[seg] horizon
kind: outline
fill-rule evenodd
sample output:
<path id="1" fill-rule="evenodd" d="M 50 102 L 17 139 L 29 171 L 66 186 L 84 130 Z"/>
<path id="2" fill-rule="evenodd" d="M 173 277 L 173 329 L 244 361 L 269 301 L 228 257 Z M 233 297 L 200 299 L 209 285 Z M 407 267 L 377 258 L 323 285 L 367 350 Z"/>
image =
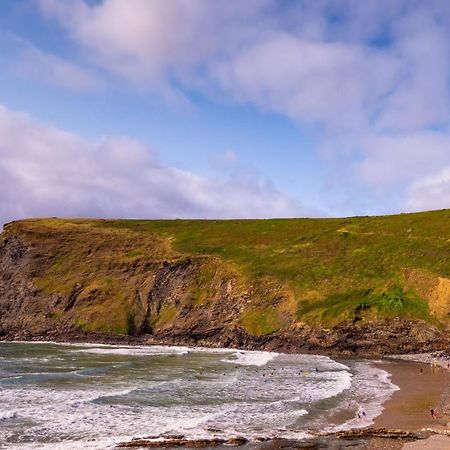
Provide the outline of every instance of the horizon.
<path id="1" fill-rule="evenodd" d="M 333 1 L 250 0 L 246 2 L 195 0 L 130 0 L 125 3 L 118 0 L 6 0 L 0 3 L 0 61 L 4 69 L 0 74 L 0 225 L 29 217 L 134 218 L 138 220 L 202 219 L 337 218 L 392 215 L 450 208 L 450 5 L 446 1 L 370 0 L 365 2 Z"/>
<path id="2" fill-rule="evenodd" d="M 283 220 L 339 220 L 365 218 L 370 218 L 391 217 L 407 215 L 427 214 L 450 211 L 450 208 L 443 208 L 434 210 L 418 211 L 398 212 L 389 214 L 375 215 L 332 216 L 310 217 L 306 216 L 290 217 L 281 217 L 241 218 L 237 217 L 223 218 L 164 218 L 144 218 L 122 217 L 110 217 L 106 218 L 100 217 L 70 217 L 56 216 L 28 217 L 17 219 L 1 224 L 2 228 L 9 225 L 17 222 L 51 220 L 74 221 L 212 221 L 216 222 L 225 221 L 257 221 L 272 220 L 276 221 Z"/>

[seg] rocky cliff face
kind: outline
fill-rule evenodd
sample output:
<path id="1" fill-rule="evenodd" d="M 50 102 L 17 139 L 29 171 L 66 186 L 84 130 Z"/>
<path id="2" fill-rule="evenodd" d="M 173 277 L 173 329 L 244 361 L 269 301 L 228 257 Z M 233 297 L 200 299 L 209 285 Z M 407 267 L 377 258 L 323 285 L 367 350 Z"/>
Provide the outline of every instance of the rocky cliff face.
<path id="1" fill-rule="evenodd" d="M 268 287 L 265 283 L 258 284 L 243 276 L 219 258 L 211 255 L 182 255 L 173 251 L 167 238 L 155 234 L 132 236 L 119 230 L 99 230 L 83 224 L 67 223 L 57 230 L 32 222 L 14 224 L 6 229 L 0 241 L 0 339 L 17 339 L 97 340 L 107 342 L 136 342 L 238 347 L 293 352 L 313 352 L 349 354 L 376 354 L 427 351 L 445 348 L 449 342 L 448 330 L 442 325 L 408 317 L 364 319 L 358 314 L 330 327 L 300 321 L 292 311 L 290 294 L 282 287 Z M 256 319 L 264 321 L 265 332 L 255 333 L 245 325 L 259 307 L 260 296 L 269 296 L 271 301 L 264 303 L 265 313 Z M 277 316 L 275 329 L 271 329 L 271 306 Z M 441 287 L 430 287 L 433 299 Z M 422 290 L 431 282 L 422 281 Z M 139 238 L 139 251 L 135 250 Z"/>
<path id="2" fill-rule="evenodd" d="M 110 267 L 110 277 L 125 279 L 134 294 L 125 299 L 112 296 L 108 300 L 108 287 L 100 286 L 81 276 L 66 293 L 48 292 L 39 287 L 39 278 L 48 262 L 42 246 L 24 242 L 14 236 L 8 236 L 0 245 L 0 334 L 4 337 L 32 337 L 53 335 L 62 338 L 82 332 L 102 332 L 106 335 L 113 332 L 135 336 L 143 335 L 168 338 L 188 340 L 192 342 L 220 335 L 235 324 L 240 311 L 243 299 L 232 291 L 233 279 L 216 277 L 209 289 L 208 305 L 192 305 L 192 287 L 206 265 L 209 269 L 217 263 L 213 258 L 187 258 L 170 262 L 162 261 L 123 264 L 118 267 Z"/>

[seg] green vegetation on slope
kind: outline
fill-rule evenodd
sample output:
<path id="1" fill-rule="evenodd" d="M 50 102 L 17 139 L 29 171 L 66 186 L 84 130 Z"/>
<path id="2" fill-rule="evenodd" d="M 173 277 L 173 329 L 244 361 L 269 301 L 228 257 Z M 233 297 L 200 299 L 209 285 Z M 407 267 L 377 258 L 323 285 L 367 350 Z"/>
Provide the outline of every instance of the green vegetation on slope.
<path id="1" fill-rule="evenodd" d="M 411 318 L 433 320 L 429 315 L 428 304 L 412 292 L 405 293 L 401 288 L 397 287 L 391 291 L 381 291 L 377 293 L 370 290 L 332 294 L 322 301 L 310 302 L 303 302 L 299 305 L 298 316 L 309 323 L 320 324 L 328 326 L 336 325 L 348 319 L 354 319 L 359 320 L 365 314 L 372 318 L 381 317 L 394 317 L 400 315 L 405 315 Z"/>
<path id="2" fill-rule="evenodd" d="M 108 267 L 117 266 L 122 261 L 168 259 L 180 256 L 214 255 L 226 264 L 242 282 L 251 287 L 253 294 L 240 319 L 241 325 L 254 335 L 267 334 L 288 326 L 293 322 L 306 322 L 330 327 L 346 320 L 372 320 L 400 315 L 444 324 L 448 324 L 448 314 L 435 317 L 429 307 L 429 299 L 417 292 L 411 279 L 405 284 L 405 273 L 427 273 L 433 279 L 450 279 L 450 210 L 375 217 L 359 217 L 335 219 L 212 220 L 69 220 L 47 219 L 17 222 L 12 226 L 26 234 L 39 232 L 44 236 L 49 233 L 83 230 L 90 239 L 95 236 L 94 251 L 83 242 L 69 248 L 69 239 L 76 239 L 76 233 L 57 249 L 51 265 L 43 276 L 37 278 L 37 285 L 46 292 L 69 293 L 80 274 L 90 279 L 93 289 L 117 298 L 125 305 L 134 293 L 125 280 L 108 283 Z M 191 288 L 193 306 L 205 305 L 212 294 L 209 290 L 214 273 L 204 270 Z M 157 321 L 165 326 L 178 317 L 173 308 L 162 312 Z M 121 330 L 126 331 L 126 318 L 122 316 Z M 449 301 L 445 298 L 436 301 Z"/>

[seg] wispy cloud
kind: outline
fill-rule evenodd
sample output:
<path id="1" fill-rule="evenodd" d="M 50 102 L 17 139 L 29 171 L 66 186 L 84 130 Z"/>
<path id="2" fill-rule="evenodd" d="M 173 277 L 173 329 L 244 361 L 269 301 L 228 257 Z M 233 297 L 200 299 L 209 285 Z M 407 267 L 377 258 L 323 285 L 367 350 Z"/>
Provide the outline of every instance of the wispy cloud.
<path id="1" fill-rule="evenodd" d="M 136 86 L 170 97 L 180 92 L 178 85 L 183 78 L 192 78 L 200 68 L 212 58 L 232 52 L 258 32 L 259 25 L 251 24 L 257 15 L 261 18 L 261 22 L 265 20 L 263 13 L 271 2 L 270 0 L 250 0 L 235 3 L 231 9 L 226 1 L 180 0 L 169 1 L 155 0 L 150 3 L 145 0 L 133 0 L 125 2 L 118 0 L 110 0 L 90 6 L 82 0 L 70 0 L 63 2 L 52 0 L 37 0 L 41 10 L 47 18 L 57 20 L 72 39 L 86 50 L 91 63 L 127 80 Z"/>
<path id="2" fill-rule="evenodd" d="M 18 36 L 4 33 L 3 32 L 2 37 L 4 41 L 3 46 L 8 45 L 8 50 L 9 56 L 3 57 L 3 65 L 17 75 L 33 82 L 42 83 L 67 89 L 77 92 L 88 92 L 97 91 L 103 89 L 105 85 L 105 81 L 100 78 L 94 71 L 86 67 L 40 49 L 32 43 Z"/>

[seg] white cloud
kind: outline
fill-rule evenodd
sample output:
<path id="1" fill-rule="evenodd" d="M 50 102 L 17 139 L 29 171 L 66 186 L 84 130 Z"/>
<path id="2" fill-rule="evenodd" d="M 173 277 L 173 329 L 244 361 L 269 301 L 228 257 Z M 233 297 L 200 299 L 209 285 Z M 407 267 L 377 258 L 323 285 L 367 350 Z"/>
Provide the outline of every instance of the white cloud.
<path id="1" fill-rule="evenodd" d="M 392 91 L 386 100 L 377 123 L 377 128 L 387 128 L 391 130 L 412 131 L 422 128 L 437 126 L 447 122 L 450 118 L 449 110 L 450 100 L 450 94 L 448 84 L 450 73 L 450 66 L 448 62 L 449 44 L 450 33 L 446 24 L 441 22 L 440 12 L 431 5 L 429 9 L 414 9 L 397 21 L 394 30 L 394 40 L 389 53 L 398 60 L 399 70 L 398 84 L 392 87 Z"/>
<path id="2" fill-rule="evenodd" d="M 271 183 L 251 176 L 225 179 L 215 179 L 199 176 L 190 172 L 161 164 L 143 143 L 124 137 L 108 138 L 98 142 L 93 142 L 36 121 L 24 114 L 16 113 L 0 106 L 0 223 L 17 218 L 33 216 L 135 217 L 146 218 L 204 217 L 215 218 L 288 216 L 309 215 L 314 211 L 302 207 L 277 190 Z"/>
<path id="3" fill-rule="evenodd" d="M 70 0 L 63 2 L 56 0 L 39 0 L 40 8 L 47 17 L 59 20 L 62 26 L 66 28 L 72 39 L 85 48 L 90 54 L 92 63 L 126 79 L 139 86 L 171 96 L 174 90 L 173 82 L 179 80 L 204 63 L 208 58 L 233 51 L 258 30 L 256 24 L 248 25 L 271 2 L 267 0 L 247 0 L 243 2 L 236 2 L 231 9 L 228 2 L 224 0 L 209 1 L 199 0 L 153 0 L 149 2 L 145 0 L 110 0 L 89 7 L 83 0 Z"/>
<path id="4" fill-rule="evenodd" d="M 137 86 L 170 97 L 195 88 L 217 99 L 253 105 L 260 109 L 285 115 L 312 134 L 322 155 L 327 155 L 333 177 L 349 191 L 363 184 L 367 187 L 359 192 L 383 192 L 388 201 L 394 195 L 404 198 L 415 183 L 435 172 L 437 167 L 449 164 L 448 127 L 450 123 L 450 7 L 447 2 L 432 0 L 428 2 L 380 0 L 321 0 L 306 2 L 278 2 L 274 0 L 248 0 L 241 2 L 198 0 L 109 0 L 88 4 L 82 0 L 37 0 L 47 18 L 58 21 L 70 37 L 88 56 L 88 62 Z"/>
<path id="5" fill-rule="evenodd" d="M 396 61 L 378 51 L 365 48 L 359 45 L 330 42 L 314 42 L 282 33 L 274 35 L 264 42 L 260 42 L 239 52 L 230 60 L 222 61 L 211 68 L 212 75 L 224 91 L 231 92 L 238 101 L 256 104 L 262 108 L 286 114 L 298 123 L 321 123 L 327 126 L 328 131 L 339 132 L 367 127 L 371 111 L 382 96 L 386 95 L 390 86 L 395 82 Z"/>
<path id="6" fill-rule="evenodd" d="M 422 177 L 434 173 L 445 162 L 450 163 L 450 136 L 446 133 L 434 131 L 415 132 L 390 134 L 380 134 L 365 137 L 363 142 L 365 151 L 365 159 L 353 164 L 354 171 L 361 180 L 378 188 L 388 190 L 393 186 L 398 186 L 408 181 L 413 177 Z"/>
<path id="7" fill-rule="evenodd" d="M 440 209 L 444 209 L 449 207 L 450 203 L 450 165 L 433 175 L 417 181 L 410 187 L 408 195 L 407 203 L 409 210 Z"/>

